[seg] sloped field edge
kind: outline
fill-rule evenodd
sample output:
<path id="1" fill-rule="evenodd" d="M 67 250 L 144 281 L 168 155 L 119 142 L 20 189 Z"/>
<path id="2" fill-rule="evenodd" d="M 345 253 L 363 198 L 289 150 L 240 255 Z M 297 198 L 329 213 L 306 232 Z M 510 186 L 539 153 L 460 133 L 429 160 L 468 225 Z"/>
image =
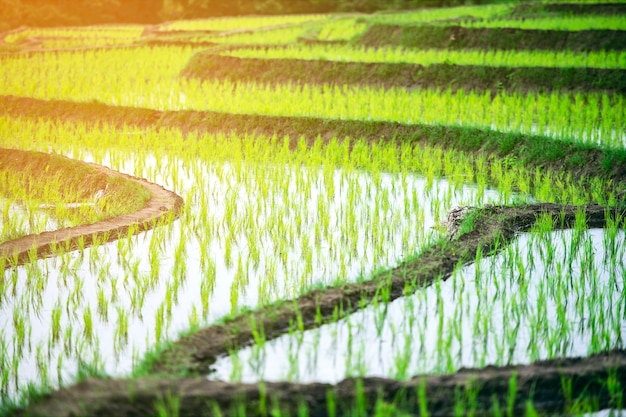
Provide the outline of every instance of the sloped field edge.
<path id="1" fill-rule="evenodd" d="M 205 80 L 223 80 L 265 83 L 272 85 L 294 83 L 303 85 L 322 84 L 339 86 L 348 85 L 387 88 L 423 89 L 428 88 L 489 91 L 493 93 L 500 91 L 513 91 L 525 93 L 532 91 L 558 91 L 626 93 L 626 70 L 615 69 L 579 68 L 522 67 L 501 67 L 446 64 L 433 64 L 426 66 L 404 63 L 378 63 L 344 62 L 321 60 L 241 58 L 217 55 L 212 51 L 198 53 L 192 57 L 180 76 Z"/>
<path id="2" fill-rule="evenodd" d="M 106 167 L 81 161 L 71 160 L 73 165 L 83 165 L 91 168 L 102 174 L 104 179 L 118 178 L 136 183 L 150 195 L 144 206 L 135 212 L 116 216 L 91 224 L 80 225 L 42 233 L 29 235 L 0 244 L 0 260 L 5 268 L 14 267 L 47 256 L 56 254 L 60 248 L 65 252 L 87 247 L 95 243 L 103 243 L 127 236 L 130 230 L 133 234 L 150 229 L 159 224 L 171 221 L 178 216 L 183 204 L 182 198 L 158 185 L 139 178 L 117 172 Z M 14 150 L 27 158 L 30 152 Z M 58 158 L 70 159 L 57 154 Z"/>
<path id="3" fill-rule="evenodd" d="M 546 30 L 530 30 L 510 28 L 467 28 L 459 26 L 410 26 L 388 25 L 372 25 L 356 43 L 370 47 L 397 46 L 424 49 L 448 49 L 452 50 L 467 49 L 512 50 L 560 50 L 575 51 L 626 50 L 626 32 L 613 30 L 592 30 L 570 31 Z"/>

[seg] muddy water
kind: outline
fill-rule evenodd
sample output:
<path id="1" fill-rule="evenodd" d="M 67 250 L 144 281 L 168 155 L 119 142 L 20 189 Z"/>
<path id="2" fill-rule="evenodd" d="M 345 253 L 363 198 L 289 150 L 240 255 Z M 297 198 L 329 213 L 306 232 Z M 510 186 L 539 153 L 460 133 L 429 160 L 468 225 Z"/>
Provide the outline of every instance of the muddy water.
<path id="1" fill-rule="evenodd" d="M 428 179 L 408 174 L 369 174 L 365 172 L 288 166 L 218 164 L 199 161 L 185 166 L 179 161 L 126 161 L 111 167 L 160 183 L 182 195 L 186 203 L 186 211 L 178 221 L 129 238 L 4 271 L 4 287 L 0 293 L 0 335 L 3 391 L 11 397 L 29 382 L 70 383 L 76 374 L 79 361 L 114 375 L 123 375 L 131 371 L 134 361 L 159 341 L 174 338 L 190 326 L 210 323 L 234 311 L 294 295 L 313 285 L 323 285 L 366 278 L 369 270 L 392 265 L 429 242 L 435 232 L 431 229 L 453 205 L 503 202 L 496 190 L 478 189 L 471 185 L 454 185 L 443 179 Z"/>
<path id="2" fill-rule="evenodd" d="M 247 382 L 288 380 L 304 382 L 336 382 L 348 376 L 380 376 L 404 379 L 419 373 L 452 373 L 463 367 L 483 367 L 489 365 L 524 364 L 540 359 L 583 356 L 606 349 L 624 347 L 622 333 L 626 332 L 626 297 L 623 292 L 626 258 L 626 237 L 623 230 L 592 229 L 587 231 L 570 230 L 539 233 L 524 233 L 509 247 L 499 254 L 458 269 L 448 281 L 440 281 L 409 297 L 398 299 L 386 305 L 371 306 L 340 321 L 317 329 L 289 334 L 268 342 L 262 347 L 248 347 L 229 357 L 222 357 L 214 364 L 210 379 L 234 380 Z"/>

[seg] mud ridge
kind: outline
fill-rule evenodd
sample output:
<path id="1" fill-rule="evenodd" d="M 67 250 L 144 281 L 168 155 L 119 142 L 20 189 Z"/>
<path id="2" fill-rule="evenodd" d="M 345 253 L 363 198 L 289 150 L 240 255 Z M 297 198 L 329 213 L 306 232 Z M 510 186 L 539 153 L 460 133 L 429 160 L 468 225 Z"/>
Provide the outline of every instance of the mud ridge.
<path id="1" fill-rule="evenodd" d="M 91 246 L 95 241 L 99 244 L 127 236 L 130 230 L 135 233 L 151 229 L 157 225 L 178 217 L 183 205 L 183 199 L 176 194 L 148 181 L 115 171 L 103 166 L 80 161 L 72 161 L 76 164 L 84 164 L 94 168 L 107 177 L 123 178 L 136 183 L 150 193 L 150 197 L 143 208 L 135 212 L 117 216 L 95 223 L 60 229 L 58 230 L 29 235 L 0 244 L 0 258 L 6 268 L 24 264 L 35 259 L 53 255 L 62 247 L 65 252 Z"/>
<path id="2" fill-rule="evenodd" d="M 351 85 L 387 88 L 396 88 L 417 89 L 436 88 L 440 89 L 490 91 L 494 94 L 500 91 L 533 92 L 543 92 L 558 91 L 626 93 L 626 70 L 614 69 L 578 68 L 522 67 L 502 67 L 444 64 L 434 64 L 426 66 L 404 63 L 379 63 L 345 62 L 318 60 L 242 58 L 216 55 L 211 52 L 200 52 L 192 57 L 185 69 L 181 72 L 181 76 L 206 80 L 216 79 L 247 82 L 251 81 L 275 85 L 288 83 L 305 84 Z"/>
<path id="3" fill-rule="evenodd" d="M 129 380 L 89 379 L 69 388 L 62 389 L 14 415 L 22 417 L 131 416 L 158 415 L 158 406 L 168 406 L 168 400 L 176 405 L 177 416 L 214 416 L 219 409 L 222 416 L 239 416 L 298 415 L 299 407 L 304 406 L 312 417 L 370 415 L 382 405 L 393 403 L 397 409 L 416 415 L 426 408 L 431 416 L 444 416 L 457 415 L 459 405 L 468 415 L 497 415 L 496 409 L 504 410 L 512 415 L 526 415 L 530 401 L 538 414 L 575 412 L 578 401 L 584 399 L 599 409 L 621 405 L 621 391 L 611 391 L 607 382 L 612 380 L 622 387 L 626 385 L 626 351 L 616 350 L 584 358 L 562 359 L 541 361 L 528 365 L 463 369 L 452 375 L 420 375 L 405 381 L 381 378 L 346 379 L 334 385 L 319 383 L 304 384 L 284 382 L 256 384 L 239 384 L 196 378 L 171 379 L 154 377 Z M 334 398 L 334 406 L 327 399 Z"/>
<path id="4" fill-rule="evenodd" d="M 466 28 L 459 26 L 416 26 L 374 25 L 369 28 L 357 42 L 368 47 L 397 46 L 424 49 L 449 49 L 453 50 L 464 49 L 511 50 L 564 50 L 586 52 L 590 51 L 611 50 L 616 51 L 626 50 L 626 31 L 604 30 L 561 31 L 553 30 L 529 30 L 510 28 Z"/>

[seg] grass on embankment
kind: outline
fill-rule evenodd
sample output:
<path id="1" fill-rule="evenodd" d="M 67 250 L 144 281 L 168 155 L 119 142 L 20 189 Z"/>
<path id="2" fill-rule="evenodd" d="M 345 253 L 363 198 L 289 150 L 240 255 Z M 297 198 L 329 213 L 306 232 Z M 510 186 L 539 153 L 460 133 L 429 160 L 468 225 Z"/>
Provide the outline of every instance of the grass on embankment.
<path id="1" fill-rule="evenodd" d="M 209 79 L 227 79 L 233 81 L 254 81 L 263 83 L 280 84 L 291 82 L 302 84 L 319 84 L 342 85 L 347 84 L 391 88 L 439 88 L 457 90 L 488 90 L 495 92 L 503 90 L 523 92 L 534 91 L 548 92 L 557 90 L 561 91 L 626 93 L 626 70 L 586 68 L 560 68 L 526 67 L 522 68 L 444 64 L 421 65 L 398 63 L 343 62 L 319 60 L 242 58 L 215 55 L 210 52 L 200 52 L 193 57 L 180 75 L 188 78 Z"/>
<path id="2" fill-rule="evenodd" d="M 562 31 L 550 30 L 529 30 L 506 28 L 466 28 L 458 26 L 426 26 L 372 25 L 356 43 L 363 45 L 377 47 L 390 45 L 424 49 L 434 48 L 441 49 L 479 49 L 502 50 L 562 50 L 581 51 L 604 50 L 626 50 L 626 31 L 603 30 Z"/>
<path id="3" fill-rule="evenodd" d="M 134 212 L 143 207 L 150 197 L 149 193 L 138 184 L 125 178 L 112 176 L 87 163 L 70 159 L 60 155 L 39 152 L 8 149 L 0 149 L 0 196 L 7 199 L 25 202 L 35 202 L 53 212 L 60 224 L 71 226 L 92 223 L 119 215 Z M 95 197 L 98 192 L 104 193 L 97 201 Z"/>

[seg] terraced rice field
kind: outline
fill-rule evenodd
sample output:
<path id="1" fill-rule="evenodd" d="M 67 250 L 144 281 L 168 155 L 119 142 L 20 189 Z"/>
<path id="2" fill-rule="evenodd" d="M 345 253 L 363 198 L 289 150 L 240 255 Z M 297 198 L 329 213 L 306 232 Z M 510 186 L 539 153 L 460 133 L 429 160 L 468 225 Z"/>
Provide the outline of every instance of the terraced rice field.
<path id="1" fill-rule="evenodd" d="M 138 415 L 199 416 L 576 415 L 622 411 L 626 378 L 626 293 L 624 286 L 626 255 L 626 3 L 506 4 L 386 13 L 227 18 L 172 22 L 160 25 L 22 29 L 3 35 L 0 50 L 0 354 L 0 413 L 17 416 Z"/>

